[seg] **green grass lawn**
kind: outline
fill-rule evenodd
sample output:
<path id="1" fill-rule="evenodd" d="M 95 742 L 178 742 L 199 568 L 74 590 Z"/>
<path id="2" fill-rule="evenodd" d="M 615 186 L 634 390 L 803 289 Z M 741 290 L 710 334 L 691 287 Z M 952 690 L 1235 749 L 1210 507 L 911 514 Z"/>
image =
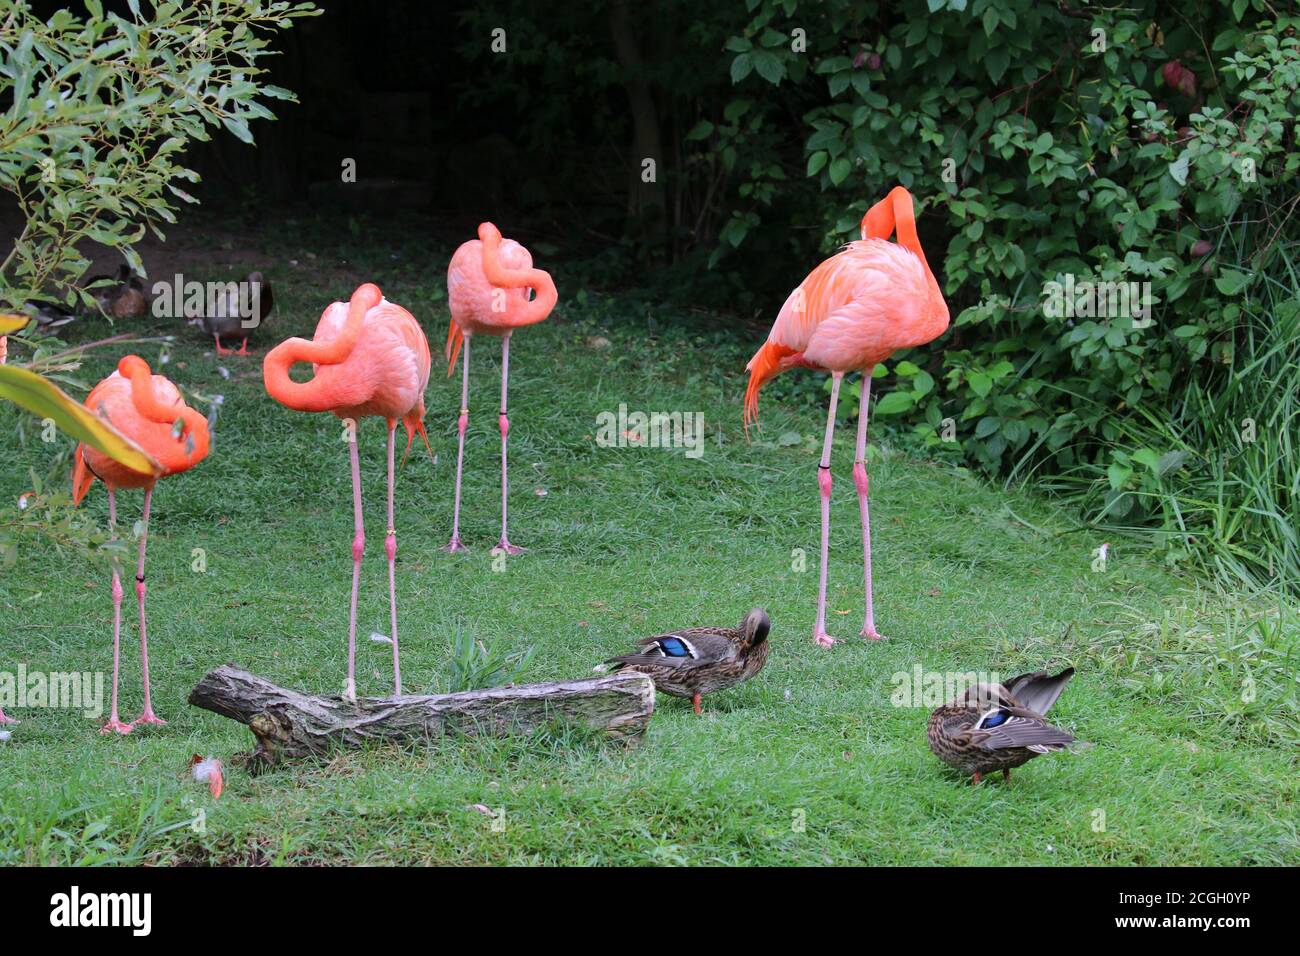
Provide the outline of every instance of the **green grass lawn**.
<path id="1" fill-rule="evenodd" d="M 1066 532 L 1076 520 L 1026 492 L 1006 492 L 959 470 L 909 458 L 889 433 L 876 429 L 872 480 L 878 622 L 889 641 L 862 643 L 861 539 L 851 478 L 852 424 L 836 434 L 828 629 L 847 642 L 827 651 L 812 645 L 819 533 L 815 462 L 825 411 L 764 401 L 761 439 L 747 444 L 739 424 L 744 364 L 755 341 L 717 324 L 593 294 L 580 304 L 560 272 L 561 305 L 547 322 L 515 336 L 511 367 L 511 539 L 532 550 L 495 571 L 488 551 L 499 534 L 498 344 L 475 346 L 462 525 L 469 555 L 441 554 L 450 532 L 459 382 L 436 364 L 426 400 L 437 465 L 415 452 L 398 478 L 398 589 L 404 677 L 409 691 L 439 690 L 457 627 L 504 651 L 538 647 L 521 680 L 573 679 L 643 635 L 691 625 L 733 624 L 755 604 L 771 611 L 772 659 L 754 681 L 706 699 L 703 717 L 664 695 L 638 749 L 561 735 L 346 753 L 253 777 L 230 768 L 226 794 L 216 804 L 184 771 L 193 751 L 229 758 L 252 744 L 247 729 L 184 702 L 206 669 L 230 660 L 284 685 L 322 693 L 338 691 L 344 672 L 352 517 L 346 447 L 334 417 L 290 412 L 264 395 L 259 357 L 217 361 L 194 328 L 182 330 L 164 372 L 198 394 L 224 396 L 210 458 L 188 474 L 163 481 L 155 494 L 148 566 L 154 704 L 169 726 L 102 738 L 96 721 L 66 710 L 26 710 L 0 751 L 0 862 L 802 864 L 1299 864 L 1296 685 L 1300 646 L 1293 610 L 1197 587 L 1146 561 L 1139 545 L 1117 541 L 1105 572 L 1093 571 L 1094 535 Z M 927 751 L 924 708 L 892 707 L 893 674 L 914 670 L 1016 672 L 1071 664 L 1079 670 L 1052 716 L 1094 748 L 1036 759 L 1003 782 L 971 787 Z M 29 545 L 0 576 L 0 670 L 110 670 L 109 574 L 76 556 Z M 346 297 L 363 274 L 420 317 L 436 353 L 446 338 L 445 298 L 433 291 L 447 257 L 388 265 L 379 251 L 352 271 L 283 270 L 270 338 L 308 333 L 328 299 Z M 359 691 L 379 695 L 392 687 L 389 649 L 365 638 L 387 628 L 383 425 L 367 419 L 360 430 L 368 541 L 359 612 Z M 623 403 L 633 410 L 703 412 L 709 440 L 698 460 L 677 449 L 597 447 L 597 416 Z M 18 443 L 16 412 L 0 409 L 0 495 L 7 506 L 71 444 Z M 124 606 L 124 720 L 141 708 L 135 613 L 130 588 Z M 118 353 L 98 350 L 79 374 L 89 382 L 107 373 Z M 106 495 L 97 485 L 82 510 L 87 521 L 106 523 Z M 139 493 L 119 496 L 127 528 L 139 514 Z M 505 809 L 499 828 L 473 804 Z M 206 552 L 206 571 L 192 571 L 194 548 Z M 806 571 L 793 571 L 796 548 L 808 552 Z"/>

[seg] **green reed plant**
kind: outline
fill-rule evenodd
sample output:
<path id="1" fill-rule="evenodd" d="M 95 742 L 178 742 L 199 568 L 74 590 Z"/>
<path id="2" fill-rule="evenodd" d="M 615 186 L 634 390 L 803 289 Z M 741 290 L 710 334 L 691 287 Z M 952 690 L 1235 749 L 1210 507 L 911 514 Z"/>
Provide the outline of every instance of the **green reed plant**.
<path id="1" fill-rule="evenodd" d="M 1190 560 L 1197 568 L 1238 584 L 1300 590 L 1300 542 L 1296 516 L 1300 501 L 1300 273 L 1292 250 L 1280 250 L 1275 268 L 1259 277 L 1241 303 L 1234 327 L 1214 341 L 1221 361 L 1172 389 L 1167 403 L 1140 405 L 1131 416 L 1118 419 L 1107 457 L 1044 479 L 1045 485 L 1078 501 L 1096 527 L 1151 533 L 1170 561 Z"/>
<path id="2" fill-rule="evenodd" d="M 515 682 L 518 675 L 527 667 L 535 652 L 535 645 L 513 653 L 508 653 L 475 637 L 465 628 L 458 625 L 449 644 L 450 655 L 444 670 L 443 681 L 446 691 L 450 693 L 498 686 Z"/>

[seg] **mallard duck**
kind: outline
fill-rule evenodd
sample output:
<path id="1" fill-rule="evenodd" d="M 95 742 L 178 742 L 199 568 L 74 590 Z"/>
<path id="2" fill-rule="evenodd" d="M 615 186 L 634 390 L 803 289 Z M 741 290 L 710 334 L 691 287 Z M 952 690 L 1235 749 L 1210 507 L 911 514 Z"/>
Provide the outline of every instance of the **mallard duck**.
<path id="1" fill-rule="evenodd" d="M 971 775 L 973 784 L 979 784 L 983 774 L 1000 770 L 1009 782 L 1011 769 L 1041 754 L 1070 748 L 1079 743 L 1071 734 L 1048 723 L 1044 716 L 1060 695 L 1075 671 L 1069 668 L 1053 677 L 1042 671 L 1021 675 L 1004 684 L 979 683 L 969 687 L 950 702 L 935 709 L 929 719 L 927 733 L 929 747 L 941 761 Z"/>
<path id="2" fill-rule="evenodd" d="M 75 312 L 59 302 L 43 299 L 28 299 L 25 304 L 23 311 L 34 320 L 38 329 L 45 333 L 51 333 L 56 329 L 75 321 L 78 316 Z"/>
<path id="3" fill-rule="evenodd" d="M 258 270 L 248 274 L 242 284 L 229 283 L 224 295 L 218 298 L 213 314 L 201 316 L 200 323 L 206 332 L 214 337 L 217 355 L 247 355 L 248 340 L 261 326 L 272 310 L 274 303 L 270 282 Z M 221 337 L 241 339 L 241 346 L 237 352 L 223 348 Z"/>
<path id="4" fill-rule="evenodd" d="M 147 312 L 148 302 L 142 277 L 134 273 L 123 263 L 113 276 L 100 274 L 87 279 L 86 286 L 104 314 L 116 319 L 139 317 Z"/>
<path id="5" fill-rule="evenodd" d="M 596 668 L 598 672 L 628 670 L 646 674 L 652 678 L 658 690 L 673 696 L 692 699 L 695 714 L 701 713 L 701 696 L 749 680 L 762 669 L 768 657 L 770 621 L 765 610 L 756 608 L 750 611 L 736 628 L 697 627 L 642 639 L 637 642 L 643 649 L 639 652 L 611 658 Z"/>

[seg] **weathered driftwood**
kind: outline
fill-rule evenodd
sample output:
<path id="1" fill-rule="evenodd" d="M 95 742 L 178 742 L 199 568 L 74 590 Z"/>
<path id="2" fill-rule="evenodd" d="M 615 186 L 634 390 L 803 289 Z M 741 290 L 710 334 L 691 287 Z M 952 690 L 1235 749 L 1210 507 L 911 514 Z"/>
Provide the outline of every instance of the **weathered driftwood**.
<path id="1" fill-rule="evenodd" d="M 189 703 L 246 724 L 257 738 L 258 748 L 245 758 L 252 769 L 262 769 L 286 758 L 326 752 L 334 747 L 358 747 L 370 742 L 404 742 L 434 739 L 447 735 L 502 736 L 527 733 L 553 722 L 589 728 L 629 743 L 637 741 L 644 732 L 654 709 L 654 684 L 645 674 L 625 673 L 575 681 L 503 687 L 434 696 L 361 697 L 353 704 L 338 696 L 316 696 L 285 689 L 229 663 L 206 673 L 189 695 Z"/>

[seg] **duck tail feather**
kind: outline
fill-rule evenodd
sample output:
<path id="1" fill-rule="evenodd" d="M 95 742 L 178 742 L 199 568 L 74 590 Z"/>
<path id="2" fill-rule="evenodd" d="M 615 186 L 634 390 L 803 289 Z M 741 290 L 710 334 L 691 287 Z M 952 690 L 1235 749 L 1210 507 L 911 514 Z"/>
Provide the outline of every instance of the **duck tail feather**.
<path id="1" fill-rule="evenodd" d="M 1004 685 L 1020 706 L 1044 716 L 1055 703 L 1074 674 L 1074 668 L 1070 667 L 1054 676 L 1050 676 L 1047 672 L 1041 671 L 1020 675 Z"/>

